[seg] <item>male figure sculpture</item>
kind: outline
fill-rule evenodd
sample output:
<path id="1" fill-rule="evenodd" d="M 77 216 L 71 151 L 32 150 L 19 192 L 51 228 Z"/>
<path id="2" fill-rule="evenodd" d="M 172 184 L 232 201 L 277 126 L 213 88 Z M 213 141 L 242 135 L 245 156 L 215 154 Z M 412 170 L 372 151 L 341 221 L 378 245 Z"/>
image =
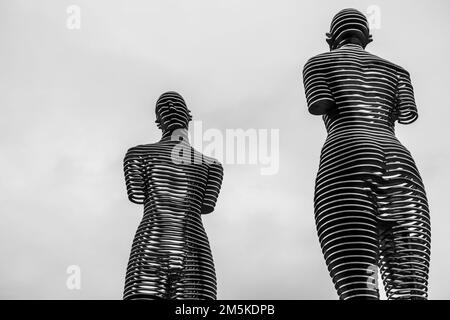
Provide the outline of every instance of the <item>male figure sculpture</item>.
<path id="1" fill-rule="evenodd" d="M 124 159 L 124 171 L 129 201 L 144 205 L 144 213 L 133 242 L 126 275 L 124 294 L 124 299 L 216 299 L 216 278 L 212 256 L 207 235 L 203 227 L 201 215 L 211 213 L 214 209 L 219 193 L 222 181 L 223 171 L 221 164 L 215 160 L 205 156 L 195 150 L 189 145 L 187 130 L 191 116 L 183 98 L 176 92 L 166 92 L 159 97 L 156 106 L 156 123 L 163 133 L 160 141 L 153 144 L 140 145 L 129 149 Z"/>
<path id="2" fill-rule="evenodd" d="M 427 293 L 430 252 L 430 222 L 427 200 L 422 180 L 410 153 L 395 136 L 394 123 L 410 124 L 418 118 L 409 72 L 401 67 L 367 52 L 364 47 L 372 41 L 366 17 L 356 9 L 344 9 L 333 18 L 327 40 L 331 51 L 312 57 L 304 66 L 303 77 L 309 113 L 322 116 L 327 132 L 327 137 L 321 152 L 320 163 L 315 186 L 314 206 L 316 225 L 320 243 L 328 269 L 340 299 L 380 299 L 377 284 L 377 265 L 381 271 L 381 275 L 388 299 L 427 299 Z"/>

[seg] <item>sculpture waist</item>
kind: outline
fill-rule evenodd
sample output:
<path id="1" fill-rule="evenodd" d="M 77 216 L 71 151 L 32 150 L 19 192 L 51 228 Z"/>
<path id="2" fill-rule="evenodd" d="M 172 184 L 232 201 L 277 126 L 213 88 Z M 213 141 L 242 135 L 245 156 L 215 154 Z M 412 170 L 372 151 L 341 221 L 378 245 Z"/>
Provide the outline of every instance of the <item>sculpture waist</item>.
<path id="1" fill-rule="evenodd" d="M 360 124 L 343 124 L 339 125 L 331 125 L 327 127 L 327 136 L 341 135 L 343 136 L 348 135 L 367 136 L 391 138 L 397 139 L 395 135 L 395 130 L 393 126 L 379 126 Z"/>

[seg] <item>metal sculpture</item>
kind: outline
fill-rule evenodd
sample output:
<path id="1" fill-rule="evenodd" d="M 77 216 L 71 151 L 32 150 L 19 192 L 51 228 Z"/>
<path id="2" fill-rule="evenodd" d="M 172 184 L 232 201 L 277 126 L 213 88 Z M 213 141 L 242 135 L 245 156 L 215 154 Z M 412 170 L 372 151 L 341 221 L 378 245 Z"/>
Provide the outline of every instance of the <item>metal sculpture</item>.
<path id="1" fill-rule="evenodd" d="M 223 171 L 221 164 L 214 159 L 203 155 L 191 147 L 188 141 L 187 129 L 191 116 L 183 98 L 177 92 L 166 92 L 159 97 L 156 106 L 156 123 L 163 133 L 161 140 L 153 144 L 140 145 L 129 149 L 124 159 L 124 169 L 127 191 L 129 200 L 135 203 L 144 205 L 144 213 L 133 242 L 127 269 L 124 292 L 124 299 L 216 299 L 216 279 L 213 260 L 207 235 L 203 227 L 201 215 L 211 213 L 214 209 L 222 183 Z"/>
<path id="2" fill-rule="evenodd" d="M 366 45 L 372 41 L 366 17 L 356 9 L 344 9 L 333 18 L 327 40 L 331 51 L 312 57 L 303 68 L 303 78 L 309 113 L 322 116 L 327 132 L 327 137 L 321 152 L 320 163 L 315 185 L 314 207 L 317 232 L 328 269 L 340 299 L 379 299 L 376 271 L 379 267 L 388 299 L 427 299 L 427 293 L 430 250 L 430 221 L 426 194 L 420 175 L 410 153 L 395 136 L 394 123 L 408 124 L 417 120 L 417 111 L 409 73 L 401 67 L 365 51 Z"/>

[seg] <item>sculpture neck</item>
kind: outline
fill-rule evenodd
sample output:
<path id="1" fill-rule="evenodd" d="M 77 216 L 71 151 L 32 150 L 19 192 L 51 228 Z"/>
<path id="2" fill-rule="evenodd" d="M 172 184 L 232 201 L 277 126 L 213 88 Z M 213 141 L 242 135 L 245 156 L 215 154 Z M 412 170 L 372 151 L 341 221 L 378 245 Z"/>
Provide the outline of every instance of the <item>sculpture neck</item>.
<path id="1" fill-rule="evenodd" d="M 357 48 L 364 49 L 364 47 L 360 39 L 356 37 L 350 37 L 352 38 L 348 38 L 344 39 L 341 41 L 339 43 L 336 47 L 336 49 L 338 49 L 345 46 L 346 47 L 352 47 Z"/>
<path id="2" fill-rule="evenodd" d="M 179 129 L 170 130 L 163 132 L 163 134 L 161 140 L 164 141 L 183 141 L 188 143 L 189 141 L 188 129 L 186 128 L 177 128 Z"/>

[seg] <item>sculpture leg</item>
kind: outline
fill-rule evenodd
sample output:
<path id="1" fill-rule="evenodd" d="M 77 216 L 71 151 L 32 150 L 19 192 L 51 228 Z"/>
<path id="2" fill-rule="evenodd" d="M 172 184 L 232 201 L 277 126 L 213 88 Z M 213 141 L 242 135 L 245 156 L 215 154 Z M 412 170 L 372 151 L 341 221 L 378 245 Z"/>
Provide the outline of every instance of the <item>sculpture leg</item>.
<path id="1" fill-rule="evenodd" d="M 428 275 L 430 259 L 430 223 L 427 204 L 423 192 L 415 193 L 411 191 L 403 195 L 397 195 L 391 199 L 382 217 L 384 220 L 381 225 L 380 234 L 380 247 L 381 251 L 380 260 L 380 267 L 383 281 L 388 299 L 405 299 L 409 300 L 418 299 L 427 299 L 428 279 Z"/>
<path id="2" fill-rule="evenodd" d="M 176 293 L 177 299 L 211 300 L 216 300 L 216 281 L 215 274 L 212 270 L 204 268 L 200 268 L 198 264 L 194 264 L 184 269 L 178 281 L 174 290 Z"/>
<path id="3" fill-rule="evenodd" d="M 373 199 L 362 181 L 349 183 L 345 181 L 336 183 L 330 183 L 327 188 L 316 187 L 315 206 L 316 224 L 320 242 L 327 266 L 340 299 L 344 300 L 351 299 L 379 299 L 377 282 L 378 240 L 376 209 Z"/>
<path id="4" fill-rule="evenodd" d="M 150 300 L 169 299 L 168 292 L 168 285 L 170 281 L 167 265 L 165 259 L 152 255 L 152 260 L 150 261 L 138 257 L 145 257 L 144 253 L 139 256 L 132 253 L 132 258 L 128 265 L 123 298 L 125 300 L 132 300 L 137 299 Z"/>

